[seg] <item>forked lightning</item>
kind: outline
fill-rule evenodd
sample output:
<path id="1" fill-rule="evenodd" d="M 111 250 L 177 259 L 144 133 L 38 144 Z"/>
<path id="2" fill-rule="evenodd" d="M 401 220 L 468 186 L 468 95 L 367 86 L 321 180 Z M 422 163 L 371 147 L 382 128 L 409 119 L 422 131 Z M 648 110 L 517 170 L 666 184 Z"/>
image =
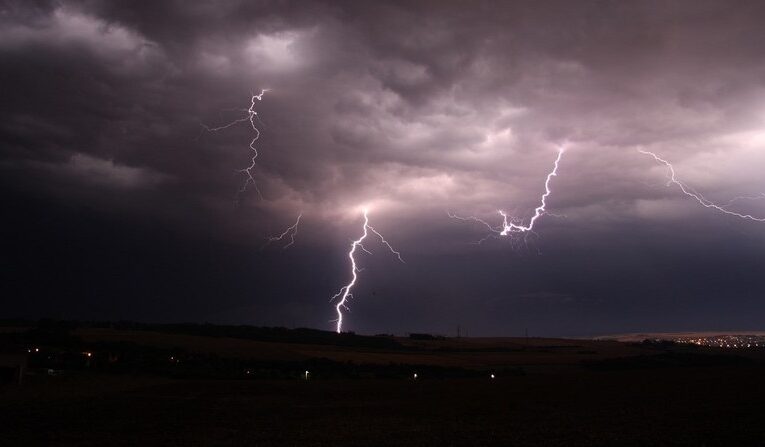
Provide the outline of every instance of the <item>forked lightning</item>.
<path id="1" fill-rule="evenodd" d="M 652 157 L 658 162 L 665 165 L 668 169 L 669 173 L 669 184 L 676 184 L 684 194 L 694 199 L 700 204 L 706 208 L 713 209 L 722 213 L 734 216 L 740 218 L 760 222 L 765 222 L 765 218 L 756 217 L 749 214 L 744 214 L 728 210 L 721 205 L 719 205 L 707 199 L 701 194 L 697 192 L 692 188 L 677 178 L 676 171 L 671 163 L 652 152 L 641 149 L 638 149 L 638 152 Z M 732 200 L 729 204 L 736 200 L 747 199 L 757 199 L 763 196 L 741 196 Z"/>
<path id="2" fill-rule="evenodd" d="M 258 114 L 255 108 L 256 100 L 261 102 L 263 95 L 270 89 L 262 89 L 258 95 L 251 95 L 249 108 L 245 109 L 241 109 L 243 116 L 228 123 L 217 127 L 210 127 L 202 124 L 203 129 L 209 132 L 215 132 L 220 131 L 241 123 L 248 122 L 254 133 L 253 137 L 250 142 L 249 148 L 252 153 L 250 163 L 247 167 L 237 170 L 237 172 L 243 174 L 245 178 L 243 183 L 239 190 L 240 194 L 245 192 L 249 185 L 253 185 L 261 199 L 262 195 L 255 181 L 254 172 L 253 172 L 256 165 L 256 160 L 259 154 L 255 144 L 260 136 L 260 131 L 255 124 L 255 120 Z"/>
<path id="3" fill-rule="evenodd" d="M 298 226 L 302 217 L 302 213 L 300 213 L 297 218 L 296 222 L 291 226 L 286 229 L 280 234 L 276 236 L 271 236 L 267 238 L 266 246 L 267 245 L 273 242 L 281 241 L 288 237 L 289 237 L 289 242 L 281 248 L 285 249 L 291 246 L 295 243 L 295 238 L 298 232 Z"/>
<path id="4" fill-rule="evenodd" d="M 351 278 L 350 282 L 341 288 L 339 292 L 332 297 L 330 301 L 338 300 L 335 305 L 337 317 L 334 321 L 336 324 L 336 332 L 341 334 L 343 322 L 343 310 L 349 310 L 347 303 L 353 296 L 351 292 L 353 287 L 357 284 L 359 269 L 355 256 L 358 249 L 370 254 L 372 253 L 364 247 L 363 242 L 371 232 L 378 237 L 383 245 L 384 245 L 396 256 L 399 261 L 404 262 L 400 253 L 393 248 L 382 235 L 369 224 L 368 210 L 364 208 L 363 213 L 364 218 L 363 233 L 358 239 L 352 241 L 348 257 L 350 261 L 351 271 Z"/>
<path id="5" fill-rule="evenodd" d="M 487 222 L 475 216 L 469 216 L 465 217 L 449 213 L 449 217 L 460 220 L 471 221 L 477 222 L 485 226 L 491 233 L 487 236 L 479 241 L 479 243 L 484 241 L 488 238 L 494 236 L 507 236 L 512 234 L 521 233 L 532 232 L 536 223 L 541 216 L 548 214 L 547 209 L 547 198 L 552 194 L 551 183 L 553 178 L 557 176 L 560 162 L 565 151 L 565 147 L 561 146 L 558 150 L 553 169 L 548 174 L 545 181 L 545 192 L 541 195 L 540 204 L 534 209 L 534 214 L 530 219 L 527 225 L 517 222 L 503 210 L 496 211 L 502 218 L 501 226 L 497 227 L 493 226 Z"/>

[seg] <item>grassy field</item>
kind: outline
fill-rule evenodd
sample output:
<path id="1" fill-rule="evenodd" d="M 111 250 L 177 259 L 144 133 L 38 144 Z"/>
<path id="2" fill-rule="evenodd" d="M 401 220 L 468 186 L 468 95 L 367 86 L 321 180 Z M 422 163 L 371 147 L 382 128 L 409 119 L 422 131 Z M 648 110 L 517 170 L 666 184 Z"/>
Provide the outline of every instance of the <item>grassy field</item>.
<path id="1" fill-rule="evenodd" d="M 393 379 L 375 378 L 250 379 L 193 379 L 134 371 L 129 373 L 86 367 L 51 376 L 41 373 L 28 375 L 23 386 L 7 385 L 0 388 L 0 446 L 154 446 L 487 446 L 765 446 L 764 369 L 760 351 L 750 351 L 739 357 L 720 350 L 670 345 L 630 344 L 608 341 L 548 339 L 462 339 L 416 340 L 397 338 L 386 348 L 366 348 L 308 343 L 285 343 L 148 331 L 83 327 L 73 332 L 87 347 L 108 343 L 129 343 L 147 348 L 184 349 L 189 355 L 208 354 L 273 362 L 299 362 L 321 357 L 340 362 L 384 364 L 397 363 L 402 370 L 419 373 L 416 381 L 409 375 Z M 432 364 L 473 370 L 471 378 L 438 378 L 426 372 Z M 513 371 L 490 379 L 490 371 Z"/>
<path id="2" fill-rule="evenodd" d="M 408 338 L 390 337 L 401 346 L 388 349 L 351 347 L 331 345 L 267 342 L 222 337 L 218 338 L 147 331 L 84 328 L 74 332 L 86 342 L 133 342 L 148 346 L 156 346 L 170 349 L 178 347 L 191 352 L 208 353 L 231 357 L 253 357 L 273 361 L 298 361 L 316 358 L 326 358 L 334 361 L 373 364 L 400 363 L 404 364 L 486 369 L 525 366 L 577 365 L 581 360 L 596 360 L 653 353 L 653 349 L 614 341 L 531 338 L 469 338 L 429 340 L 413 340 Z"/>
<path id="3" fill-rule="evenodd" d="M 445 446 L 483 445 L 522 446 L 607 446 L 612 445 L 765 446 L 763 368 L 712 367 L 631 371 L 587 372 L 488 379 L 396 381 L 392 380 L 264 381 L 197 381 L 87 375 L 63 378 L 47 378 L 24 389 L 6 390 L 0 399 L 1 445 L 119 446 L 126 445 L 199 446 L 213 445 L 260 446 L 322 446 L 326 445 Z"/>

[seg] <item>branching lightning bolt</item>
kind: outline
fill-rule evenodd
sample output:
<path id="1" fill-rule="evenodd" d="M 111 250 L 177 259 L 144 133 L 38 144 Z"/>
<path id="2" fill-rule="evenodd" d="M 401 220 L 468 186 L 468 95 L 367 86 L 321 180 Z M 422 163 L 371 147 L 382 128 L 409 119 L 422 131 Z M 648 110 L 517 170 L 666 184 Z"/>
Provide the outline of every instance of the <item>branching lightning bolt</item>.
<path id="1" fill-rule="evenodd" d="M 263 198 L 262 194 L 255 181 L 254 171 L 259 153 L 255 145 L 260 136 L 260 131 L 255 124 L 255 119 L 259 120 L 257 111 L 255 109 L 256 101 L 262 101 L 263 96 L 270 89 L 261 89 L 260 93 L 256 95 L 252 94 L 250 100 L 250 104 L 248 108 L 239 110 L 245 115 L 221 126 L 212 127 L 202 124 L 203 130 L 209 132 L 215 132 L 224 130 L 241 123 L 248 122 L 254 133 L 248 147 L 252 153 L 249 166 L 235 171 L 244 175 L 245 179 L 237 194 L 243 194 L 247 189 L 249 185 L 253 185 L 261 199 Z M 268 237 L 265 245 L 274 242 L 283 240 L 289 236 L 290 240 L 283 248 L 287 248 L 294 244 L 302 214 L 301 212 L 295 223 L 279 235 Z"/>
<path id="2" fill-rule="evenodd" d="M 255 119 L 259 117 L 255 108 L 256 100 L 261 102 L 263 95 L 270 89 L 262 89 L 260 93 L 256 95 L 251 95 L 249 108 L 240 110 L 245 115 L 226 124 L 216 127 L 212 127 L 202 124 L 203 129 L 208 132 L 215 132 L 227 129 L 240 123 L 248 122 L 254 133 L 253 137 L 250 142 L 249 147 L 252 153 L 250 160 L 250 164 L 246 167 L 235 171 L 244 175 L 245 179 L 239 190 L 239 194 L 245 193 L 249 185 L 253 185 L 262 200 L 262 195 L 255 181 L 253 172 L 256 165 L 256 160 L 259 155 L 255 145 L 260 136 L 260 131 L 255 124 Z"/>
<path id="3" fill-rule="evenodd" d="M 689 186 L 677 178 L 675 170 L 671 163 L 652 152 L 638 149 L 640 153 L 651 156 L 658 162 L 665 165 L 668 169 L 669 173 L 669 180 L 668 184 L 676 184 L 684 194 L 694 199 L 700 204 L 706 208 L 713 209 L 723 213 L 744 219 L 760 222 L 765 222 L 765 218 L 756 217 L 749 214 L 744 214 L 728 210 L 722 206 L 715 203 L 709 200 Z M 733 200 L 751 198 L 742 196 Z"/>
<path id="4" fill-rule="evenodd" d="M 355 256 L 358 249 L 370 254 L 372 253 L 364 247 L 363 242 L 367 237 L 371 233 L 379 237 L 380 241 L 384 245 L 396 256 L 399 261 L 404 262 L 399 252 L 394 249 L 380 233 L 369 224 L 368 211 L 366 208 L 363 212 L 364 217 L 363 232 L 362 236 L 357 239 L 352 241 L 350 251 L 348 252 L 351 268 L 351 278 L 350 282 L 341 288 L 339 292 L 332 297 L 329 301 L 333 301 L 339 298 L 335 306 L 337 317 L 334 321 L 336 324 L 336 332 L 341 334 L 343 321 L 343 309 L 349 310 L 347 303 L 353 296 L 351 292 L 358 279 L 358 273 L 361 271 L 358 266 Z"/>
<path id="5" fill-rule="evenodd" d="M 295 243 L 295 238 L 298 232 L 298 226 L 302 217 L 302 213 L 300 213 L 297 218 L 295 223 L 291 226 L 286 229 L 280 234 L 276 236 L 272 236 L 268 237 L 265 246 L 273 242 L 281 241 L 288 237 L 289 237 L 289 242 L 281 248 L 285 249 L 289 247 Z"/>
<path id="6" fill-rule="evenodd" d="M 502 222 L 500 226 L 493 226 L 484 220 L 474 216 L 468 216 L 464 217 L 450 213 L 448 213 L 449 217 L 460 220 L 467 221 L 473 221 L 483 225 L 492 233 L 477 242 L 481 243 L 490 237 L 495 236 L 507 236 L 512 234 L 533 232 L 535 224 L 540 217 L 547 214 L 547 198 L 552 194 L 551 183 L 553 178 L 557 176 L 560 162 L 565 151 L 565 147 L 560 147 L 555 160 L 553 169 L 548 174 L 545 181 L 545 192 L 541 195 L 540 204 L 534 209 L 534 214 L 526 225 L 515 219 L 503 210 L 497 210 L 498 214 L 502 217 Z"/>
<path id="7" fill-rule="evenodd" d="M 722 206 L 725 207 L 725 206 L 729 206 L 738 201 L 745 200 L 750 200 L 752 201 L 761 200 L 765 199 L 765 193 L 761 193 L 761 194 L 753 196 L 739 196 L 735 197 Z"/>

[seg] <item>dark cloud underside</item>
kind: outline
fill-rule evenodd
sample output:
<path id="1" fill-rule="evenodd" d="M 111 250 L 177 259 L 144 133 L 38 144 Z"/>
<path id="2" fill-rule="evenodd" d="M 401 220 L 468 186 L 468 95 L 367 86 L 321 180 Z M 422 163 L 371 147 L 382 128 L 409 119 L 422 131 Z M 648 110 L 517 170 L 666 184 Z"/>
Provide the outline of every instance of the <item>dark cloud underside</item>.
<path id="1" fill-rule="evenodd" d="M 765 192 L 765 27 L 765 5 L 757 1 L 329 2 L 238 1 L 192 2 L 8 1 L 0 4 L 0 177 L 4 207 L 3 295 L 11 298 L 0 315 L 219 321 L 331 327 L 328 299 L 347 278 L 345 248 L 360 231 L 360 206 L 371 205 L 371 220 L 403 254 L 408 263 L 400 265 L 380 251 L 363 259 L 366 267 L 347 328 L 363 332 L 448 331 L 459 323 L 486 334 L 515 334 L 530 326 L 536 333 L 573 335 L 615 331 L 756 328 L 763 310 L 765 225 L 711 212 L 666 184 L 666 171 L 636 149 L 652 150 L 672 161 L 683 180 L 710 199 L 721 203 Z M 558 145 L 568 145 L 548 203 L 551 211 L 528 238 L 470 244 L 486 235 L 482 226 L 448 219 L 446 210 L 498 223 L 497 208 L 528 220 L 536 206 Z M 252 132 L 245 124 L 210 134 L 202 129 L 236 120 L 261 88 L 271 89 L 257 105 L 261 134 L 256 177 L 263 199 L 252 188 L 237 198 Z M 265 237 L 290 225 L 303 212 L 298 243 L 286 251 L 262 247 Z M 733 201 L 730 208 L 765 217 L 765 198 Z"/>

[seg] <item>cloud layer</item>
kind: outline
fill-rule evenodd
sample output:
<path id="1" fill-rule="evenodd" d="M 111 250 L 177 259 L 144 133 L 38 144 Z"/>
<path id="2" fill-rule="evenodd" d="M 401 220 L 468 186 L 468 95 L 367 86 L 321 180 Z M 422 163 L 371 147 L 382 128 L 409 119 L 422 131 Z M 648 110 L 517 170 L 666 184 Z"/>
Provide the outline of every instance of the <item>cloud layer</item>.
<path id="1" fill-rule="evenodd" d="M 666 323 L 652 317 L 677 297 L 676 309 L 699 310 L 697 325 L 712 325 L 711 314 L 692 299 L 695 273 L 728 271 L 733 250 L 737 272 L 763 267 L 751 258 L 765 244 L 764 227 L 711 213 L 666 184 L 666 170 L 637 149 L 651 150 L 672 161 L 684 181 L 717 203 L 765 192 L 765 56 L 763 50 L 765 7 L 759 2 L 414 2 L 178 2 L 18 1 L 0 6 L 0 81 L 6 86 L 0 112 L 3 177 L 21 198 L 29 195 L 91 208 L 130 222 L 154 221 L 189 236 L 191 245 L 205 239 L 253 253 L 268 235 L 290 225 L 301 211 L 304 216 L 293 265 L 275 277 L 287 278 L 308 262 L 330 263 L 325 274 L 340 285 L 344 270 L 342 248 L 360 227 L 359 207 L 371 204 L 373 222 L 413 261 L 415 274 L 383 261 L 368 281 L 377 285 L 392 281 L 389 300 L 365 310 L 355 328 L 441 327 L 465 314 L 498 333 L 518 327 L 514 312 L 552 331 L 591 332 Z M 275 324 L 292 318 L 292 308 L 316 314 L 331 289 L 304 270 L 305 287 L 286 291 L 253 273 L 242 273 L 260 292 L 229 292 L 240 297 L 196 313 L 224 314 L 253 301 L 266 309 L 253 319 Z M 568 145 L 548 203 L 555 216 L 544 216 L 536 235 L 523 240 L 470 245 L 486 234 L 482 227 L 448 219 L 446 211 L 475 215 L 499 224 L 498 208 L 530 218 L 560 144 Z M 261 88 L 271 89 L 257 105 L 261 134 L 256 175 L 263 199 L 252 190 L 235 200 L 242 178 L 235 172 L 248 164 L 251 132 L 245 124 L 215 133 L 204 133 L 200 124 L 217 125 L 236 120 Z M 698 300 L 742 304 L 765 285 L 747 277 L 750 289 L 726 297 L 716 290 Z M 682 284 L 681 291 L 650 297 L 655 288 L 643 285 L 630 300 L 616 298 L 635 283 Z M 765 216 L 765 199 L 734 201 L 732 209 Z M 706 289 L 731 290 L 731 279 L 705 279 Z M 320 326 L 331 311 L 325 314 L 297 318 L 301 324 Z M 584 320 L 556 322 L 572 305 Z M 687 271 L 699 255 L 707 249 L 702 265 Z M 570 263 L 594 254 L 591 266 Z M 636 320 L 633 298 L 646 307 Z M 664 265 L 651 256 L 676 259 L 677 264 Z M 730 322 L 747 320 L 731 308 Z M 627 274 L 634 267 L 643 272 L 643 280 Z M 617 282 L 610 267 L 625 273 Z M 427 312 L 436 303 L 447 311 Z"/>

